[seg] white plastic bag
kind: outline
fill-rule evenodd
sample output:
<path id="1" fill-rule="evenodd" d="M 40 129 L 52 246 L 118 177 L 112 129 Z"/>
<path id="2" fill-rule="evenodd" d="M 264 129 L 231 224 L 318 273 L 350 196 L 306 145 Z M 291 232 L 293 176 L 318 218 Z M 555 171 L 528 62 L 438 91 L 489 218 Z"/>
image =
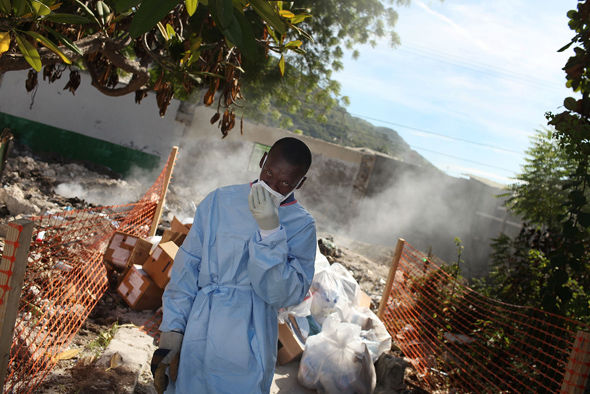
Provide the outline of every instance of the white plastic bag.
<path id="1" fill-rule="evenodd" d="M 390 335 L 383 323 L 376 314 L 366 307 L 354 306 L 345 311 L 342 316 L 342 321 L 358 325 L 361 329 L 360 336 L 362 341 L 367 347 L 373 362 L 376 362 L 380 355 L 390 349 L 392 340 Z"/>
<path id="2" fill-rule="evenodd" d="M 299 304 L 285 308 L 279 309 L 278 315 L 278 319 L 280 323 L 284 323 L 288 318 L 289 314 L 296 317 L 305 317 L 311 315 L 312 294 L 310 290 L 302 302 Z M 320 251 L 318 246 L 316 249 L 316 253 L 314 269 L 315 271 L 314 275 L 326 269 L 330 268 L 330 265 L 327 259 Z"/>
<path id="3" fill-rule="evenodd" d="M 319 245 L 316 245 L 316 253 L 315 257 L 314 268 L 315 272 L 314 275 L 330 267 L 330 264 L 326 256 L 323 255 L 320 250 Z"/>
<path id="4" fill-rule="evenodd" d="M 358 305 L 360 293 L 360 287 L 350 272 L 339 263 L 334 263 L 329 267 L 315 274 L 311 287 L 312 296 L 311 311 L 312 316 L 322 325 L 327 316 L 336 311 L 344 311 L 355 305 Z"/>
<path id="5" fill-rule="evenodd" d="M 330 394 L 335 393 L 370 393 L 374 390 L 376 383 L 376 378 L 374 366 L 366 346 L 361 339 L 361 327 L 353 323 L 341 322 L 336 314 L 326 317 L 320 333 L 307 339 L 305 349 L 299 366 L 298 377 L 299 383 L 309 389 L 313 389 Z"/>
<path id="6" fill-rule="evenodd" d="M 299 304 L 295 305 L 285 308 L 280 308 L 278 314 L 278 319 L 280 323 L 284 323 L 288 319 L 289 315 L 297 317 L 305 317 L 311 315 L 312 294 L 309 290 L 306 296 L 303 301 Z"/>

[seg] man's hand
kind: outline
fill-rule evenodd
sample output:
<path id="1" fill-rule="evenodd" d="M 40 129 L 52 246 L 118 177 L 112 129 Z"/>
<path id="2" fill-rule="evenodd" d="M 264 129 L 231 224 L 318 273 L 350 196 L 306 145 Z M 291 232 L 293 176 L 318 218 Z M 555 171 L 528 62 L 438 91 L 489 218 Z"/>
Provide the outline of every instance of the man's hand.
<path id="1" fill-rule="evenodd" d="M 183 334 L 171 331 L 172 332 L 161 332 L 160 339 L 159 348 L 154 352 L 151 363 L 151 368 L 154 379 L 154 385 L 158 394 L 163 394 L 167 387 L 168 383 L 168 378 L 166 375 L 166 369 L 169 368 L 169 376 L 172 381 L 176 381 L 178 371 L 179 355 L 183 338 Z"/>
<path id="2" fill-rule="evenodd" d="M 260 229 L 268 231 L 273 230 L 279 227 L 278 208 L 269 192 L 259 185 L 254 184 L 251 188 L 249 196 L 249 207 L 253 216 L 257 222 Z"/>

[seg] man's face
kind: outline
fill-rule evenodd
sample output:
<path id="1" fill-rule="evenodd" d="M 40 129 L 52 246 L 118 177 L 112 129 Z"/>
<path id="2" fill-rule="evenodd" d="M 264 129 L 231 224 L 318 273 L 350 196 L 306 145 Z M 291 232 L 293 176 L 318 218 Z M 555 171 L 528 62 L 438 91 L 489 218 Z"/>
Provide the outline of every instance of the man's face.
<path id="1" fill-rule="evenodd" d="M 304 177 L 305 173 L 301 168 L 292 165 L 285 161 L 280 155 L 272 154 L 269 155 L 265 154 L 262 158 L 260 162 L 261 169 L 260 178 L 275 191 L 285 196 L 296 188 L 302 187 L 303 181 L 297 186 L 300 180 Z M 263 160 L 267 157 L 265 161 Z"/>

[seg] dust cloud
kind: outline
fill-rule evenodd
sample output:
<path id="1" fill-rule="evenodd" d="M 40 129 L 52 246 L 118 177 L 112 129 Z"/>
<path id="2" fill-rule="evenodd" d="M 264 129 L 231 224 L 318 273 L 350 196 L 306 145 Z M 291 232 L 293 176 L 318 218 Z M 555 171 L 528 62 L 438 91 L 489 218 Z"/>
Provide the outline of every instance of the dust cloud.
<path id="1" fill-rule="evenodd" d="M 460 203 L 456 196 L 448 195 L 442 191 L 448 188 L 448 184 L 440 178 L 420 179 L 415 178 L 413 174 L 403 174 L 383 191 L 371 197 L 360 200 L 356 208 L 357 212 L 351 219 L 347 228 L 348 235 L 361 241 L 379 244 L 394 245 L 398 238 L 403 238 L 421 250 L 428 251 L 431 247 L 434 253 L 447 260 L 455 254 L 454 237 L 463 237 L 468 233 L 472 222 L 461 210 Z"/>
<path id="2" fill-rule="evenodd" d="M 180 220 L 193 218 L 198 203 L 208 194 L 215 189 L 222 186 L 247 183 L 257 178 L 259 171 L 257 163 L 248 165 L 253 149 L 251 144 L 245 144 L 241 141 L 223 140 L 217 136 L 213 137 L 185 138 L 179 144 L 179 151 L 170 187 L 171 198 L 167 199 L 171 214 L 175 214 Z"/>
<path id="3" fill-rule="evenodd" d="M 158 172 L 137 167 L 133 167 L 129 172 L 125 179 L 112 179 L 105 177 L 83 176 L 79 177 L 72 173 L 70 179 L 64 180 L 55 187 L 55 193 L 67 198 L 78 198 L 94 205 L 106 206 L 127 204 L 138 201 L 156 179 Z"/>

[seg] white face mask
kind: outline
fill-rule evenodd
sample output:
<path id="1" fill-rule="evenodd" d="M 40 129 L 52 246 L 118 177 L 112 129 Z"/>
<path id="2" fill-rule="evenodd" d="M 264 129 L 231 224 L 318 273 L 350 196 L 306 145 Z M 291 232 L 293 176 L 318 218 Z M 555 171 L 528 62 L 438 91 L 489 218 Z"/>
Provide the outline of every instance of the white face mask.
<path id="1" fill-rule="evenodd" d="M 279 206 L 282 202 L 288 198 L 291 193 L 299 187 L 302 182 L 304 178 L 305 177 L 302 177 L 297 184 L 290 192 L 285 195 L 282 194 L 274 190 L 267 184 L 262 180 L 258 177 L 258 183 L 265 189 L 270 193 L 277 206 Z M 267 155 L 264 160 L 262 164 L 262 168 L 266 162 L 268 155 Z"/>
<path id="2" fill-rule="evenodd" d="M 288 196 L 289 195 L 285 196 L 280 193 L 279 193 L 274 190 L 267 184 L 262 180 L 260 179 L 259 178 L 257 183 L 270 193 L 272 198 L 275 203 L 276 206 L 279 206 Z"/>

